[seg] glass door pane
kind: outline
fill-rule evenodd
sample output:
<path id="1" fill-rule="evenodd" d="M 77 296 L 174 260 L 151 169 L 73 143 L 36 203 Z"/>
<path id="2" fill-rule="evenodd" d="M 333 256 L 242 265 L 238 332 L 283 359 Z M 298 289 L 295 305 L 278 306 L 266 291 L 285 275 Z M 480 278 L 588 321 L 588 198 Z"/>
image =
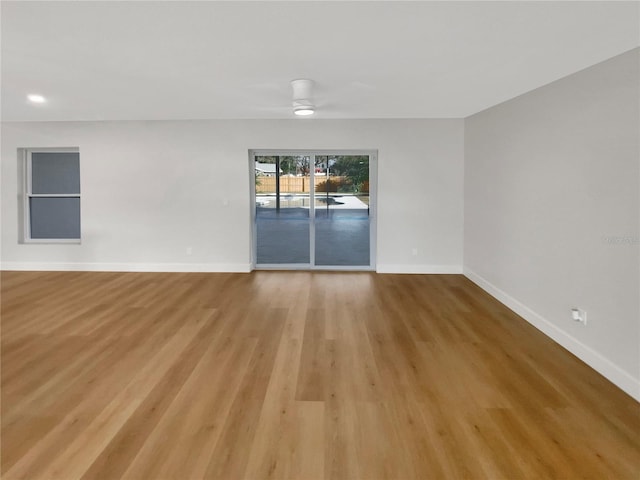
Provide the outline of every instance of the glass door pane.
<path id="1" fill-rule="evenodd" d="M 310 197 L 311 193 L 310 182 L 310 156 L 255 156 L 255 163 L 257 259 L 257 265 L 296 264 L 310 264 Z"/>
<path id="2" fill-rule="evenodd" d="M 370 266 L 370 261 L 369 155 L 315 155 L 315 266 Z"/>

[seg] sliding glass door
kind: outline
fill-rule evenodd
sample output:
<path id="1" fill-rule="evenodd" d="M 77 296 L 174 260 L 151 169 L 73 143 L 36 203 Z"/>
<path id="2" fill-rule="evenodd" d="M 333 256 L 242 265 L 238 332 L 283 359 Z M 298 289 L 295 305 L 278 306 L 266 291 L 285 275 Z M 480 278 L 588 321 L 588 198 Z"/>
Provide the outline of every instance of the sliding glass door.
<path id="1" fill-rule="evenodd" d="M 329 269 L 358 269 L 365 270 L 374 268 L 375 224 L 373 194 L 371 187 L 375 164 L 375 154 L 371 152 L 324 152 L 260 151 L 251 153 L 253 212 L 253 257 L 256 268 L 302 269 L 306 268 Z"/>
<path id="2" fill-rule="evenodd" d="M 369 155 L 325 155 L 315 157 L 316 168 L 315 199 L 315 266 L 370 266 L 370 232 L 369 183 Z"/>
<path id="3" fill-rule="evenodd" d="M 263 155 L 255 157 L 255 207 L 257 238 L 257 264 L 268 265 L 306 265 L 311 263 L 310 244 L 310 195 L 309 178 L 310 156 Z"/>

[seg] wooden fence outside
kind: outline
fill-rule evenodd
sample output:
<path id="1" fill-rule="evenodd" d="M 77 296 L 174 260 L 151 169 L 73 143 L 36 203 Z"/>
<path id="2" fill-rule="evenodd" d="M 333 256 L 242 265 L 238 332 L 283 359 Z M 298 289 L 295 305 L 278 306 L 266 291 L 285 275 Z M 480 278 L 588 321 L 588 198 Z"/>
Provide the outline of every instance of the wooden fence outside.
<path id="1" fill-rule="evenodd" d="M 295 176 L 280 176 L 280 193 L 304 193 L 309 191 L 311 181 L 309 176 L 293 177 Z M 276 189 L 276 176 L 258 176 L 256 182 L 256 193 L 275 193 Z M 315 176 L 314 178 L 316 187 L 327 180 L 326 176 Z M 331 182 L 335 182 L 342 183 L 344 177 L 333 176 L 329 178 Z"/>

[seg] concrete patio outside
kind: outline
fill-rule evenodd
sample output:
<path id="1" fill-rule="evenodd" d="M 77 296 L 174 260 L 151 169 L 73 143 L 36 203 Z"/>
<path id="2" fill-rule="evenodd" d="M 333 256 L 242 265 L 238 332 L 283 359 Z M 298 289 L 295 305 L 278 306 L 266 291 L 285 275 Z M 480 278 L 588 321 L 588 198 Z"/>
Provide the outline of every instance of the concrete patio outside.
<path id="1" fill-rule="evenodd" d="M 365 267 L 370 265 L 370 227 L 369 206 L 353 195 L 332 195 L 328 197 L 329 204 L 327 209 L 327 199 L 319 195 L 316 197 L 315 216 L 315 266 L 361 266 Z M 283 195 L 281 199 L 281 206 L 279 210 L 272 207 L 274 199 L 267 195 L 262 195 L 256 199 L 257 259 L 257 265 L 292 264 L 310 264 L 310 224 L 308 198 Z M 289 204 L 300 205 L 287 208 Z"/>

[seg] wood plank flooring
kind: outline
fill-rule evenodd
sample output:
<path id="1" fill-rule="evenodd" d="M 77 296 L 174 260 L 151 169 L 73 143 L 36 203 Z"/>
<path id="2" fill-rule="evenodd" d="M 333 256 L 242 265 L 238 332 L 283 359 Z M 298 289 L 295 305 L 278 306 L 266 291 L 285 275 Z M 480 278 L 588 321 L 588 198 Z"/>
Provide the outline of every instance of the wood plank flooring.
<path id="1" fill-rule="evenodd" d="M 1 470 L 3 479 L 307 479 L 640 479 L 640 405 L 463 277 L 454 275 L 379 275 L 371 273 L 297 272 L 255 272 L 251 274 L 207 274 L 2 272 Z"/>

